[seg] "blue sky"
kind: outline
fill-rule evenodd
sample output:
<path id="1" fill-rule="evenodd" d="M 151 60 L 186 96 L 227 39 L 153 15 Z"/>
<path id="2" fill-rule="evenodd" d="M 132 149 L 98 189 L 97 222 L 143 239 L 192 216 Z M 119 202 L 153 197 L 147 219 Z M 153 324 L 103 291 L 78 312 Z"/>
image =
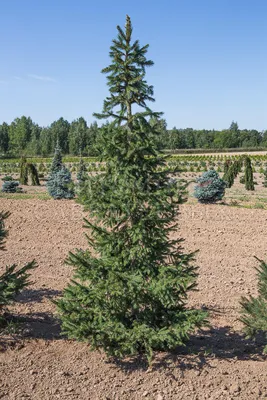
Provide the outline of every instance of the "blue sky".
<path id="1" fill-rule="evenodd" d="M 232 120 L 237 121 L 241 129 L 267 129 L 267 0 L 137 0 L 133 1 L 112 0 L 93 1 L 87 0 L 9 0 L 1 2 L 0 46 L 1 52 L 0 75 L 0 124 L 4 121 L 9 123 L 15 118 L 25 114 L 44 127 L 62 116 L 70 121 L 82 115 L 89 123 L 94 120 L 92 113 L 101 111 L 103 102 L 108 93 L 105 76 L 99 71 L 109 64 L 109 47 L 116 34 L 116 25 L 124 26 L 126 13 L 130 15 L 134 29 L 133 39 L 139 39 L 141 44 L 150 44 L 148 55 L 156 64 L 147 71 L 147 82 L 154 85 L 156 102 L 151 107 L 156 111 L 163 111 L 169 127 L 205 129 L 221 129 L 229 127 Z"/>

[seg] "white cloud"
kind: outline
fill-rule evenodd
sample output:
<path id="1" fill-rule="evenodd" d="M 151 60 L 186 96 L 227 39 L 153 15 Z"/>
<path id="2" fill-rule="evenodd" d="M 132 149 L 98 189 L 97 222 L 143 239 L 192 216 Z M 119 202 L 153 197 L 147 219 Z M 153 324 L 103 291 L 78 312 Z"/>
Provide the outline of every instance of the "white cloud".
<path id="1" fill-rule="evenodd" d="M 57 81 L 53 78 L 48 76 L 43 76 L 32 74 L 28 74 L 28 78 L 29 76 L 30 78 L 42 81 L 51 82 L 55 82 Z"/>

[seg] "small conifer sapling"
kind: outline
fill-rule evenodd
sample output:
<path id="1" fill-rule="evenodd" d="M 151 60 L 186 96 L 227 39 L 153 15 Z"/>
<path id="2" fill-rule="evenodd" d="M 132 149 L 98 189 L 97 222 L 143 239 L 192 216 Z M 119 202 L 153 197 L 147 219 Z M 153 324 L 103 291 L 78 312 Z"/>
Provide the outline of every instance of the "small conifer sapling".
<path id="1" fill-rule="evenodd" d="M 255 337 L 257 333 L 261 332 L 265 333 L 267 339 L 267 263 L 261 260 L 258 260 L 260 264 L 257 269 L 258 275 L 258 296 L 256 297 L 251 296 L 248 298 L 242 296 L 241 303 L 241 320 L 245 326 L 245 332 L 247 336 L 251 338 Z M 266 341 L 266 345 L 263 352 L 267 353 L 267 340 Z"/>
<path id="2" fill-rule="evenodd" d="M 55 199 L 72 199 L 74 196 L 74 192 L 73 183 L 70 172 L 65 166 L 62 162 L 62 157 L 60 148 L 57 143 L 54 156 L 52 163 L 49 177 L 46 185 L 49 195 Z"/>
<path id="3" fill-rule="evenodd" d="M 35 261 L 31 261 L 33 262 L 28 263 L 22 267 L 19 267 L 15 264 L 6 267 L 5 272 L 0 275 L 0 328 L 4 327 L 7 321 L 7 306 L 15 300 L 17 294 L 21 292 L 24 288 L 30 284 L 29 278 L 30 276 L 29 271 L 36 267 L 37 265 Z M 7 232 L 5 228 L 5 219 L 11 214 L 4 212 L 0 212 L 0 250 L 4 250 L 5 239 L 7 235 Z"/>

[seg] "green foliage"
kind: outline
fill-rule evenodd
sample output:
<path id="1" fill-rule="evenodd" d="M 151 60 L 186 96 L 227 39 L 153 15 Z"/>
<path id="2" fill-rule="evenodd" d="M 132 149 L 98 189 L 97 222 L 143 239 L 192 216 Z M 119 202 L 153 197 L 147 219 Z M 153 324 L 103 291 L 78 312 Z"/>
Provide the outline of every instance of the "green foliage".
<path id="1" fill-rule="evenodd" d="M 7 236 L 8 233 L 6 229 L 5 228 L 5 223 L 4 223 L 6 219 L 10 216 L 10 213 L 8 212 L 0 212 L 0 250 L 4 250 L 4 246 L 5 240 Z"/>
<path id="2" fill-rule="evenodd" d="M 50 174 L 54 173 L 58 171 L 62 168 L 63 163 L 62 160 L 61 147 L 60 149 L 59 144 L 58 141 L 54 151 L 54 157 L 52 161 L 51 169 L 50 170 Z"/>
<path id="3" fill-rule="evenodd" d="M 87 178 L 88 177 L 85 164 L 82 158 L 81 156 L 78 168 L 77 177 L 77 181 L 78 179 L 79 184 L 82 184 Z"/>
<path id="4" fill-rule="evenodd" d="M 234 180 L 238 174 L 240 170 L 240 166 L 239 162 L 235 160 L 233 163 L 229 164 L 227 170 L 225 167 L 226 172 L 224 173 L 223 180 L 227 183 L 227 187 L 230 188 L 234 184 Z"/>
<path id="5" fill-rule="evenodd" d="M 205 323 L 206 312 L 186 307 L 188 292 L 196 288 L 197 269 L 191 263 L 195 254 L 183 254 L 180 245 L 181 240 L 169 239 L 169 234 L 177 229 L 174 221 L 181 196 L 179 182 L 170 181 L 166 170 L 165 157 L 158 153 L 156 137 L 157 124 L 151 124 L 147 119 L 158 118 L 160 114 L 151 111 L 146 101 L 153 101 L 153 87 L 148 85 L 144 78 L 146 68 L 154 63 L 146 59 L 148 45 L 140 47 L 139 41 L 132 42 L 132 24 L 127 15 L 125 31 L 118 26 L 118 37 L 113 42 L 110 53 L 111 65 L 103 70 L 107 75 L 110 96 L 104 101 L 103 114 L 96 114 L 100 118 L 112 117 L 113 121 L 103 127 L 99 143 L 101 158 L 106 160 L 106 169 L 102 173 L 90 176 L 86 183 L 80 200 L 86 205 L 94 222 L 86 221 L 86 227 L 91 230 L 88 239 L 89 247 L 86 251 L 79 250 L 69 255 L 68 263 L 74 266 L 75 270 L 74 280 L 66 288 L 62 299 L 57 302 L 58 308 L 62 321 L 63 332 L 71 338 L 89 341 L 92 349 L 101 347 L 109 355 L 119 357 L 144 353 L 150 361 L 155 350 L 170 350 L 184 344 L 194 330 Z M 140 105 L 141 110 L 133 113 L 132 106 Z"/>
<path id="6" fill-rule="evenodd" d="M 16 152 L 20 152 L 23 150 L 25 150 L 31 138 L 34 126 L 33 122 L 32 122 L 31 118 L 23 116 L 20 118 L 16 118 L 11 124 L 9 128 L 9 141 L 15 151 Z"/>
<path id="7" fill-rule="evenodd" d="M 31 178 L 31 182 L 33 186 L 39 186 L 40 184 L 39 177 L 37 169 L 34 164 L 30 163 L 27 164 L 28 173 L 30 174 Z"/>
<path id="8" fill-rule="evenodd" d="M 69 149 L 71 154 L 73 154 L 77 155 L 80 153 L 85 153 L 86 145 L 90 144 L 88 142 L 88 136 L 89 129 L 86 122 L 84 118 L 79 118 L 71 123 L 69 133 Z"/>
<path id="9" fill-rule="evenodd" d="M 231 160 L 227 159 L 224 164 L 224 175 L 226 176 L 227 173 L 231 165 Z"/>
<path id="10" fill-rule="evenodd" d="M 224 173 L 223 180 L 227 183 L 227 187 L 230 188 L 231 188 L 234 183 L 234 181 L 238 174 L 241 172 L 243 163 L 243 157 L 241 157 L 236 160 L 232 161 L 228 159 L 225 163 L 224 166 Z"/>
<path id="11" fill-rule="evenodd" d="M 81 155 L 97 155 L 97 142 L 101 129 L 95 121 L 88 127 L 85 119 L 81 117 L 75 120 L 70 123 L 62 117 L 55 121 L 50 126 L 44 127 L 40 127 L 28 117 L 24 116 L 15 119 L 9 126 L 6 122 L 0 125 L 0 154 L 13 155 L 23 152 L 23 154 L 32 155 L 49 156 L 52 152 L 57 142 L 57 140 L 64 154 Z M 203 129 L 199 130 L 190 128 L 182 129 L 174 128 L 167 130 L 167 122 L 161 118 L 150 117 L 149 123 L 157 133 L 157 148 L 173 152 L 185 153 L 221 152 L 226 151 L 235 153 L 237 149 L 243 151 L 266 150 L 267 144 L 267 130 L 260 132 L 254 129 L 249 129 L 239 130 L 237 123 L 231 124 L 230 128 L 219 131 Z"/>
<path id="12" fill-rule="evenodd" d="M 214 170 L 210 170 L 203 173 L 201 177 L 197 178 L 197 184 L 194 189 L 194 195 L 200 203 L 212 203 L 218 201 L 222 199 L 225 193 L 226 184 L 224 180 L 219 177 L 218 173 Z"/>
<path id="13" fill-rule="evenodd" d="M 267 187 L 267 165 L 265 166 L 264 175 L 264 179 L 263 186 L 266 187 Z"/>
<path id="14" fill-rule="evenodd" d="M 8 124 L 4 122 L 1 126 L 0 124 L 0 153 L 7 153 L 7 152 L 9 148 L 10 137 L 9 132 L 9 128 Z"/>
<path id="15" fill-rule="evenodd" d="M 246 190 L 254 191 L 253 173 L 252 169 L 251 162 L 250 158 L 248 156 L 246 157 L 245 158 L 245 186 Z"/>
<path id="16" fill-rule="evenodd" d="M 56 146 L 58 148 L 60 147 L 64 154 L 68 154 L 69 150 L 69 135 L 70 125 L 68 121 L 61 117 L 56 121 L 54 121 L 48 129 L 46 139 L 51 140 L 51 149 Z"/>
<path id="17" fill-rule="evenodd" d="M 26 157 L 22 156 L 20 163 L 20 173 L 19 182 L 23 185 L 27 185 L 28 183 L 28 166 Z"/>
<path id="18" fill-rule="evenodd" d="M 0 277 L 0 328 L 6 323 L 7 308 L 6 307 L 15 300 L 16 295 L 19 293 L 27 286 L 31 283 L 29 280 L 29 271 L 37 266 L 34 260 L 22 267 L 18 267 L 14 264 L 10 266 L 6 267 L 5 271 Z M 5 220 L 10 214 L 6 213 L 0 212 L 0 250 L 4 250 L 4 241 L 7 235 L 4 224 Z"/>
<path id="19" fill-rule="evenodd" d="M 258 275 L 258 297 L 251 296 L 248 298 L 242 296 L 241 303 L 241 315 L 242 313 L 241 320 L 245 326 L 245 331 L 248 337 L 255 337 L 257 333 L 261 332 L 261 331 L 267 334 L 267 263 L 259 259 L 260 265 L 257 269 Z M 267 353 L 267 344 L 264 350 Z"/>
<path id="20" fill-rule="evenodd" d="M 20 165 L 20 176 L 19 180 L 22 185 L 27 185 L 29 176 L 30 174 L 31 180 L 31 184 L 34 186 L 38 186 L 40 185 L 38 173 L 37 169 L 33 163 L 28 163 L 26 158 L 24 156 L 21 158 Z"/>
<path id="21" fill-rule="evenodd" d="M 5 181 L 3 182 L 8 181 L 13 181 L 14 180 L 12 176 L 9 175 L 5 175 L 7 176 L 2 177 L 2 181 Z"/>
<path id="22" fill-rule="evenodd" d="M 245 184 L 245 177 L 243 174 L 240 178 L 240 180 L 239 180 L 241 184 Z"/>
<path id="23" fill-rule="evenodd" d="M 233 171 L 232 164 L 224 175 L 223 178 L 223 180 L 227 183 L 227 187 L 230 188 L 231 188 L 234 183 L 234 177 L 235 179 L 234 173 L 234 169 Z"/>

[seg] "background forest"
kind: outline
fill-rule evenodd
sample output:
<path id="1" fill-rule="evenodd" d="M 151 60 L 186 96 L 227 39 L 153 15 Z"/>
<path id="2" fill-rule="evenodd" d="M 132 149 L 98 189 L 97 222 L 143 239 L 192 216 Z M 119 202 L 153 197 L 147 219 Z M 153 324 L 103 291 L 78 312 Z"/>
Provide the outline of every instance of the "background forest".
<path id="1" fill-rule="evenodd" d="M 16 118 L 10 125 L 4 122 L 0 127 L 0 155 L 16 156 L 22 152 L 29 156 L 39 155 L 44 157 L 53 154 L 57 139 L 64 154 L 93 156 L 97 155 L 98 149 L 97 143 L 102 131 L 100 126 L 95 122 L 89 125 L 83 117 L 78 118 L 70 123 L 62 117 L 47 127 L 42 127 L 32 121 L 30 117 L 23 116 L 20 118 Z M 229 128 L 220 131 L 216 130 L 195 130 L 191 128 L 179 129 L 175 127 L 171 129 L 167 129 L 167 122 L 163 119 L 151 119 L 150 124 L 157 128 L 158 134 L 157 143 L 159 149 L 167 149 L 171 150 L 182 149 L 207 149 L 250 148 L 267 148 L 267 130 L 260 132 L 256 130 L 239 129 L 237 122 L 232 122 Z"/>

